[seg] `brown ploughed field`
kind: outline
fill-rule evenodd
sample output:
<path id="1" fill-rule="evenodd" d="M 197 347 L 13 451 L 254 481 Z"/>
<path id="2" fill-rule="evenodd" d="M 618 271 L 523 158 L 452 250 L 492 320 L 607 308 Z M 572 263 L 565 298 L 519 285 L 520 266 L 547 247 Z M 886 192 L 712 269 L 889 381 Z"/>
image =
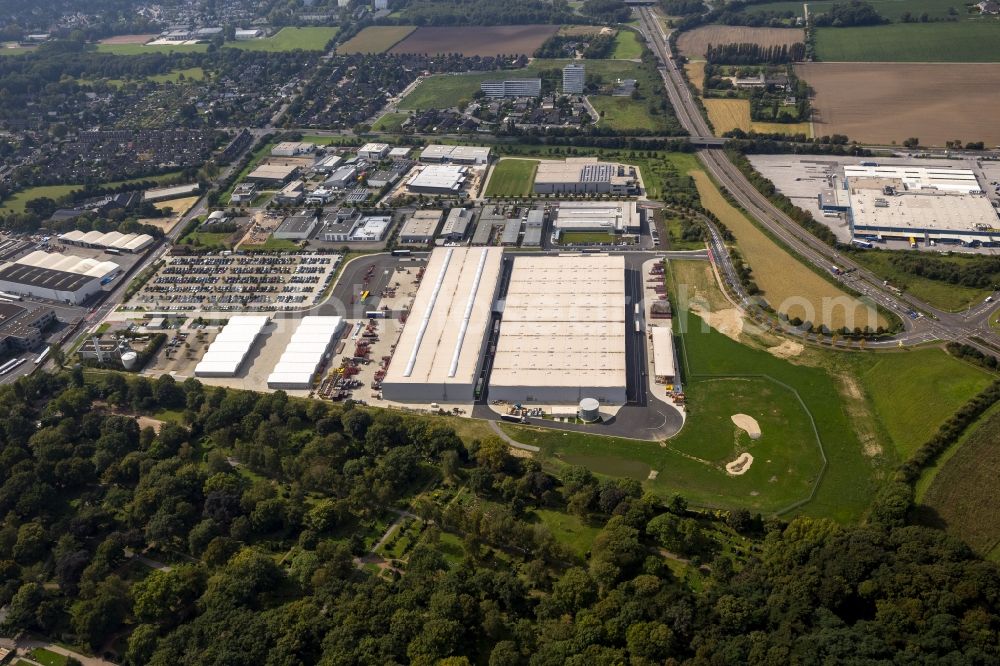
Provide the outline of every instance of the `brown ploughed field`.
<path id="1" fill-rule="evenodd" d="M 429 54 L 460 53 L 466 56 L 486 56 L 524 54 L 529 56 L 547 39 L 557 31 L 558 26 L 550 25 L 529 25 L 521 26 L 422 27 L 419 28 L 392 48 L 389 53 L 408 53 Z"/>
<path id="2" fill-rule="evenodd" d="M 735 43 L 754 43 L 763 46 L 781 46 L 804 42 L 804 31 L 800 29 L 707 25 L 681 34 L 677 44 L 680 52 L 689 58 L 704 58 L 708 46 Z"/>
<path id="3" fill-rule="evenodd" d="M 985 141 L 990 147 L 1000 145 L 1000 125 L 997 121 L 996 109 L 1000 108 L 1000 64 L 935 63 L 931 64 L 859 63 L 808 63 L 795 65 L 796 73 L 814 89 L 814 130 L 816 136 L 842 134 L 862 143 L 900 144 L 909 137 L 919 138 L 921 145 L 943 146 L 946 141 L 959 140 L 966 142 Z"/>

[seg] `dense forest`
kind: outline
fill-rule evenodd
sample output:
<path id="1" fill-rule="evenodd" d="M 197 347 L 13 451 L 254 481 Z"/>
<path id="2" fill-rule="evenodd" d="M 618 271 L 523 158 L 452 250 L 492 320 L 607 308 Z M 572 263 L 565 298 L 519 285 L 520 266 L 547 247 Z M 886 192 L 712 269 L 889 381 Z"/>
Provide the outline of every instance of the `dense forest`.
<path id="1" fill-rule="evenodd" d="M 400 10 L 400 24 L 419 25 L 501 25 L 538 24 L 568 24 L 574 22 L 572 9 L 565 0 L 554 0 L 550 2 L 535 2 L 531 0 L 469 0 L 459 2 L 455 0 L 410 0 Z"/>
<path id="2" fill-rule="evenodd" d="M 814 22 L 817 27 L 843 27 L 876 25 L 889 22 L 882 17 L 870 3 L 859 0 L 852 0 L 848 3 L 836 3 L 824 12 L 815 17 Z"/>
<path id="3" fill-rule="evenodd" d="M 843 526 L 819 519 L 763 520 L 744 511 L 694 513 L 679 496 L 666 500 L 646 494 L 635 480 L 599 480 L 583 468 L 564 468 L 556 478 L 532 459 L 514 458 L 495 437 L 464 442 L 443 422 L 364 408 L 225 390 L 163 376 L 154 381 L 112 373 L 86 377 L 77 369 L 60 375 L 39 374 L 0 389 L 0 514 L 0 569 L 4 572 L 0 603 L 9 607 L 3 633 L 27 630 L 102 653 L 122 651 L 128 664 L 454 664 L 853 663 L 894 662 L 970 664 L 1000 661 L 1000 579 L 996 565 L 976 559 L 965 545 L 935 530 L 902 525 L 906 501 L 889 503 L 862 526 Z M 363 559 L 386 523 L 408 510 L 422 527 L 408 555 L 380 572 Z M 576 551 L 531 516 L 541 512 L 581 520 L 595 532 L 586 552 Z M 165 414 L 166 422 L 136 422 L 136 413 Z M 697 586 L 677 565 L 701 570 Z"/>
<path id="4" fill-rule="evenodd" d="M 957 257 L 941 257 L 926 253 L 898 252 L 891 254 L 890 262 L 894 268 L 910 275 L 962 286 L 995 290 L 1000 289 L 1000 256 L 990 255 L 973 255 Z"/>

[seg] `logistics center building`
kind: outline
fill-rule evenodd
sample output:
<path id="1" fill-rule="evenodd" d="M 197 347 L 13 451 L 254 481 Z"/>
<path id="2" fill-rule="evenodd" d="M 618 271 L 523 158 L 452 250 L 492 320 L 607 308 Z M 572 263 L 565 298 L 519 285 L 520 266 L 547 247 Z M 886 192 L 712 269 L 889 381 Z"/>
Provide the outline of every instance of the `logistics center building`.
<path id="1" fill-rule="evenodd" d="M 608 404 L 624 404 L 626 400 L 625 260 L 623 256 L 583 255 L 551 257 L 517 256 L 514 261 L 506 296 L 501 305 L 502 321 L 490 377 L 489 398 L 513 403 L 574 404 L 587 397 Z"/>
<path id="2" fill-rule="evenodd" d="M 382 384 L 382 395 L 387 400 L 401 402 L 473 402 L 485 352 L 486 342 L 502 264 L 502 248 L 442 248 L 434 251 L 429 258 L 424 275 Z"/>

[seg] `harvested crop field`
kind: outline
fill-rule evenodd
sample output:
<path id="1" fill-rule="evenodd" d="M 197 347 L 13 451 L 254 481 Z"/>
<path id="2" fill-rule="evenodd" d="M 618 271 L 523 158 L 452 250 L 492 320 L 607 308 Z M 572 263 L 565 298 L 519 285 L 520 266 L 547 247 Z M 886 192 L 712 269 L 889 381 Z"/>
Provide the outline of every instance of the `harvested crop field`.
<path id="1" fill-rule="evenodd" d="M 735 236 L 738 248 L 748 266 L 752 269 L 752 276 L 766 301 L 778 312 L 832 328 L 863 326 L 869 325 L 873 328 L 887 324 L 881 315 L 870 318 L 865 306 L 796 260 L 728 202 L 704 171 L 696 170 L 688 174 L 694 178 L 703 206 L 714 214 Z"/>
<path id="2" fill-rule="evenodd" d="M 984 141 L 991 146 L 1000 143 L 1000 126 L 988 109 L 996 109 L 1000 103 L 1000 64 L 958 64 L 840 63 L 810 63 L 796 65 L 796 73 L 816 91 L 813 105 L 816 110 L 814 124 L 816 135 L 843 134 L 856 141 L 872 143 L 900 143 L 910 137 L 917 137 L 924 146 L 943 146 L 948 141 L 959 139 L 965 142 Z"/>
<path id="3" fill-rule="evenodd" d="M 747 132 L 754 131 L 760 133 L 781 133 L 790 135 L 801 134 L 812 136 L 810 123 L 787 123 L 755 122 L 750 119 L 750 101 L 743 99 L 717 99 L 712 98 L 703 100 L 717 137 L 733 129 L 740 129 Z"/>
<path id="4" fill-rule="evenodd" d="M 754 43 L 763 46 L 781 46 L 804 42 L 804 31 L 800 29 L 707 25 L 681 34 L 677 41 L 677 46 L 681 53 L 689 58 L 704 58 L 709 45 L 717 45 L 733 43 Z"/>
<path id="5" fill-rule="evenodd" d="M 131 35 L 119 35 L 103 39 L 98 42 L 101 44 L 144 44 L 159 36 L 156 34 L 133 34 Z"/>
<path id="6" fill-rule="evenodd" d="M 419 28 L 391 49 L 389 53 L 414 53 L 421 54 L 460 53 L 466 56 L 487 56 L 524 54 L 530 56 L 537 48 L 557 31 L 558 26 L 548 25 L 524 25 L 516 26 L 423 27 Z"/>
<path id="7" fill-rule="evenodd" d="M 413 26 L 369 26 L 362 30 L 346 42 L 337 48 L 338 53 L 344 54 L 367 53 L 383 53 L 397 44 L 417 29 Z"/>

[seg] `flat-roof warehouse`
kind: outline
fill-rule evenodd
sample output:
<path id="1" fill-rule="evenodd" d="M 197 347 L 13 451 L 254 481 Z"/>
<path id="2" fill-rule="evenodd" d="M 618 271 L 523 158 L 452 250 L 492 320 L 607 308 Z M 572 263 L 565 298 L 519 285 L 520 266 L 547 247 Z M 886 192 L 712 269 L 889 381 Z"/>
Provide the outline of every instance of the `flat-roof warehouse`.
<path id="1" fill-rule="evenodd" d="M 485 350 L 487 328 L 490 322 L 502 261 L 502 248 L 440 248 L 431 253 L 423 280 L 419 288 L 382 384 L 383 397 L 388 400 L 402 402 L 454 402 L 469 403 L 473 402 Z"/>
<path id="2" fill-rule="evenodd" d="M 551 257 L 518 256 L 514 260 L 509 286 L 504 301 L 500 335 L 491 370 L 489 397 L 515 403 L 574 404 L 585 398 L 594 398 L 604 403 L 624 404 L 626 396 L 625 319 L 625 264 L 623 256 L 584 255 Z"/>
<path id="3" fill-rule="evenodd" d="M 0 290 L 28 296 L 78 305 L 100 290 L 100 278 L 90 275 L 16 263 L 11 263 L 0 268 Z"/>

